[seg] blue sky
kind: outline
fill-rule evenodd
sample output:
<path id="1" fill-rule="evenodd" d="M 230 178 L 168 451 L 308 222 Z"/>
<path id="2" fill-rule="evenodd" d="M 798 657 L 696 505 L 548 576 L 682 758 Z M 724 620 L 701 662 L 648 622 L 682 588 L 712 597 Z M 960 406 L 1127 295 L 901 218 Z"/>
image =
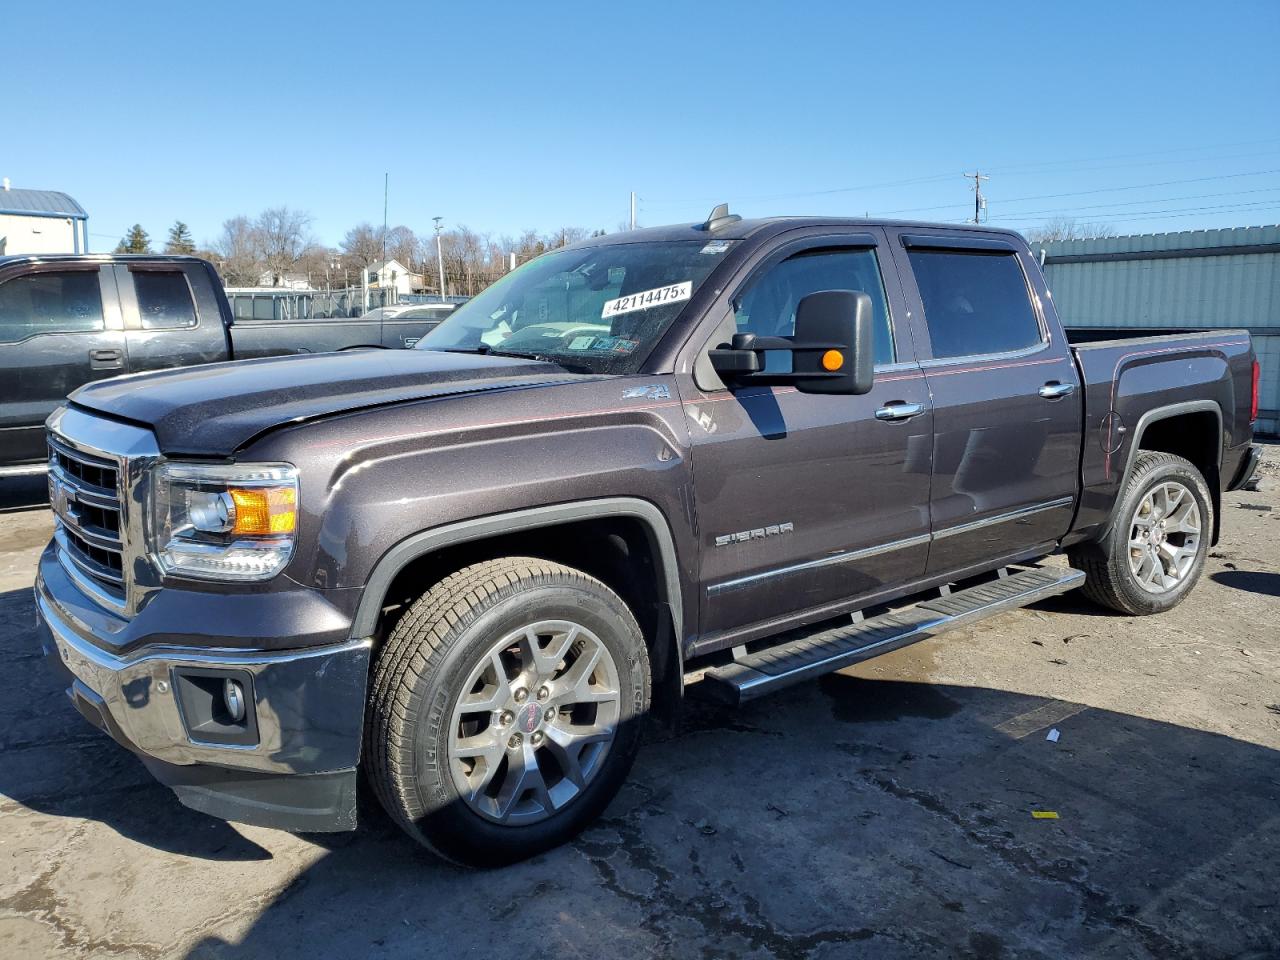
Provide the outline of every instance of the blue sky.
<path id="1" fill-rule="evenodd" d="M 973 201 L 962 172 L 983 169 L 991 222 L 1022 227 L 1060 213 L 1134 232 L 1280 222 L 1280 3 L 854 3 L 483 3 L 275 4 L 13 4 L 1 14 L 7 94 L 0 143 L 0 173 L 19 187 L 65 190 L 89 210 L 92 246 L 106 250 L 136 220 L 158 238 L 177 217 L 190 224 L 198 242 L 214 238 L 223 219 L 281 203 L 311 212 L 315 237 L 333 245 L 357 221 L 381 222 L 384 172 L 390 175 L 390 220 L 429 233 L 432 215 L 496 234 L 573 225 L 614 230 L 627 216 L 629 190 L 638 191 L 642 225 L 701 219 L 718 199 L 749 215 L 812 213 L 962 219 Z"/>

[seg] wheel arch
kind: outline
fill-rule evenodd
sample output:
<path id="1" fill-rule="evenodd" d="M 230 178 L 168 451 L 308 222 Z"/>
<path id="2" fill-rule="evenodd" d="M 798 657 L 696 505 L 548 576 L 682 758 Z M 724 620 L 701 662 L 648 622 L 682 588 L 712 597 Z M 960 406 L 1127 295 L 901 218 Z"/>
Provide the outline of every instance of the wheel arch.
<path id="1" fill-rule="evenodd" d="M 1221 467 L 1223 451 L 1223 414 L 1219 404 L 1212 400 L 1195 400 L 1157 407 L 1143 413 L 1133 429 L 1125 464 L 1109 519 L 1104 529 L 1108 534 L 1116 522 L 1122 495 L 1130 479 L 1138 455 L 1143 452 L 1163 452 L 1183 457 L 1197 467 L 1205 478 L 1213 508 L 1213 526 L 1211 544 L 1216 544 L 1219 538 L 1221 506 Z"/>
<path id="2" fill-rule="evenodd" d="M 651 587 L 659 613 L 648 629 L 655 681 L 678 693 L 682 690 L 683 666 L 680 639 L 683 635 L 683 598 L 675 542 L 668 521 L 660 509 L 649 501 L 628 497 L 612 497 L 530 508 L 465 520 L 415 533 L 390 548 L 376 564 L 361 594 L 349 635 L 356 639 L 376 635 L 388 600 L 394 600 L 392 585 L 423 563 L 429 571 L 433 557 L 468 556 L 468 563 L 478 554 L 542 554 L 548 559 L 575 565 L 563 550 L 530 551 L 527 543 L 519 543 L 522 535 L 557 529 L 599 533 L 618 525 L 643 532 L 653 567 L 652 583 L 620 582 L 618 577 L 599 577 L 626 600 L 633 600 Z M 644 611 L 632 609 L 644 626 Z"/>

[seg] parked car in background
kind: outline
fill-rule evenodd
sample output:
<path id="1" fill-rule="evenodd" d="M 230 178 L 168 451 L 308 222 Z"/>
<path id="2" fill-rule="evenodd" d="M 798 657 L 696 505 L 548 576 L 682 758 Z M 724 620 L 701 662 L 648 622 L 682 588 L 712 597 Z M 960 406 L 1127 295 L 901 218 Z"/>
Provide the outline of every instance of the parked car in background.
<path id="1" fill-rule="evenodd" d="M 399 346 L 412 347 L 424 336 L 450 315 L 456 308 L 458 304 L 448 303 L 430 304 L 402 304 L 376 308 L 363 315 L 362 319 L 381 319 L 383 326 L 385 342 L 394 337 L 399 337 Z"/>
<path id="2" fill-rule="evenodd" d="M 629 773 L 646 714 L 672 711 L 689 688 L 734 704 L 1079 586 L 1101 605 L 1134 616 L 1170 610 L 1193 590 L 1221 525 L 1221 492 L 1246 484 L 1255 469 L 1258 368 L 1247 330 L 1069 344 L 1028 244 L 1014 232 L 968 226 L 802 218 L 743 221 L 720 208 L 705 222 L 596 238 L 542 255 L 496 281 L 409 351 L 265 359 L 84 386 L 48 422 L 56 535 L 40 559 L 36 595 L 43 648 L 81 713 L 130 748 L 190 807 L 234 820 L 306 831 L 354 828 L 359 764 L 388 812 L 410 836 L 453 861 L 490 865 L 525 858 L 573 836 L 606 807 Z"/>
<path id="3" fill-rule="evenodd" d="M 453 308 L 405 308 L 398 317 L 320 318 L 294 320 L 234 318 L 213 264 L 195 257 L 139 255 L 0 256 L 0 477 L 43 470 L 47 456 L 44 438 L 44 421 L 69 393 L 88 382 L 121 375 L 235 359 L 368 348 L 411 346 Z"/>

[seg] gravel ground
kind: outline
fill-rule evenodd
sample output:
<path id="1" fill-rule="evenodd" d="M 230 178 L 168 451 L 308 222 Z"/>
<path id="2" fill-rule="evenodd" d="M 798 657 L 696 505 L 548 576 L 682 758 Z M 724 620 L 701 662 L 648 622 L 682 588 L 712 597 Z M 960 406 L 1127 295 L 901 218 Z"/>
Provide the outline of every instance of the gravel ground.
<path id="1" fill-rule="evenodd" d="M 467 872 L 442 865 L 414 848 L 370 805 L 354 834 L 297 836 L 221 823 L 185 809 L 128 754 L 81 721 L 45 672 L 32 630 L 31 569 L 51 527 L 36 480 L 0 489 L 0 756 L 0 956 L 17 958 L 502 957 L 526 951 L 545 956 L 779 957 L 1280 957 L 1280 627 L 1280 447 L 1271 446 L 1264 492 L 1226 495 L 1223 536 L 1193 597 L 1170 614 L 1136 620 L 1107 615 L 1072 595 L 1005 615 L 765 699 L 737 712 L 694 705 L 679 733 L 653 735 L 628 785 L 602 821 L 569 846 L 505 871 Z"/>

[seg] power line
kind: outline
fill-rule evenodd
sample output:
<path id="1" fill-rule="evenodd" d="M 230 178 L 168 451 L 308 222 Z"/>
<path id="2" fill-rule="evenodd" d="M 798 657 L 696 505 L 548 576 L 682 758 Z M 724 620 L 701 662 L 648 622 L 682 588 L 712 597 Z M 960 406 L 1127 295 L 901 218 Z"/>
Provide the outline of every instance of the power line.
<path id="1" fill-rule="evenodd" d="M 1217 212 L 1261 208 L 1280 208 L 1275 199 L 1233 204 L 1200 206 L 1181 208 L 1167 208 L 1133 212 L 1129 215 L 1111 219 L 1125 220 L 1142 219 L 1152 219 L 1165 216 L 1182 215 L 1189 215 L 1206 212 Z M 1016 221 L 1022 219 L 1024 215 L 1015 213 L 1007 215 L 997 215 L 994 219 L 1006 221 Z"/>
<path id="2" fill-rule="evenodd" d="M 748 202 L 793 199 L 946 181 L 954 177 L 954 173 L 940 173 L 906 179 L 793 193 L 729 197 L 736 202 Z M 988 168 L 994 173 L 1009 174 L 1058 166 L 1072 166 L 1114 159 L 1129 159 L 1153 156 L 1166 156 L 1171 153 L 1205 150 L 1203 144 L 1124 154 L 1115 154 L 1097 157 L 1047 161 L 1003 167 Z M 653 206 L 674 206 L 721 202 L 726 198 L 722 195 L 718 197 L 675 200 L 649 201 Z M 1182 160 L 1157 161 L 1158 163 L 1197 162 L 1210 162 L 1271 154 L 1276 151 L 1265 151 L 1260 154 L 1225 156 L 1219 154 Z M 1214 144 L 1215 149 L 1274 143 L 1280 143 L 1280 137 Z"/>
<path id="3" fill-rule="evenodd" d="M 1091 195 L 1103 193 L 1145 189 L 1164 186 L 1215 181 L 1280 173 L 1280 169 L 1265 170 L 1154 182 L 1052 194 L 1034 195 L 1000 200 L 1001 205 L 1029 201 Z M 948 204 L 925 207 L 907 208 L 881 212 L 888 215 L 955 209 L 958 204 Z"/>
<path id="4" fill-rule="evenodd" d="M 1075 214 L 1085 211 L 1092 211 L 1092 216 L 1107 216 L 1105 211 L 1125 207 L 1141 206 L 1145 204 L 1179 202 L 1187 200 L 1206 199 L 1279 192 L 1280 186 L 1245 190 L 1160 198 L 1146 198 L 1142 200 L 1045 209 L 1029 211 L 1015 211 L 1012 216 L 1023 217 L 1046 216 L 1065 214 Z"/>
<path id="5" fill-rule="evenodd" d="M 1070 166 L 1119 159 L 1131 159 L 1155 156 L 1166 156 L 1171 153 L 1179 153 L 1209 149 L 1202 145 L 1096 157 L 1046 161 L 1003 167 L 998 166 L 991 168 L 994 173 L 1010 174 L 1028 170 L 1037 170 L 1053 166 Z M 1257 140 L 1213 144 L 1213 149 L 1217 149 L 1275 143 L 1280 144 L 1280 137 L 1274 137 Z M 1215 154 L 1209 156 L 1166 161 L 1169 162 L 1191 162 L 1212 161 L 1235 158 Z M 1254 156 L 1263 154 L 1251 153 L 1242 156 Z M 1275 151 L 1263 151 L 1264 155 Z"/>

